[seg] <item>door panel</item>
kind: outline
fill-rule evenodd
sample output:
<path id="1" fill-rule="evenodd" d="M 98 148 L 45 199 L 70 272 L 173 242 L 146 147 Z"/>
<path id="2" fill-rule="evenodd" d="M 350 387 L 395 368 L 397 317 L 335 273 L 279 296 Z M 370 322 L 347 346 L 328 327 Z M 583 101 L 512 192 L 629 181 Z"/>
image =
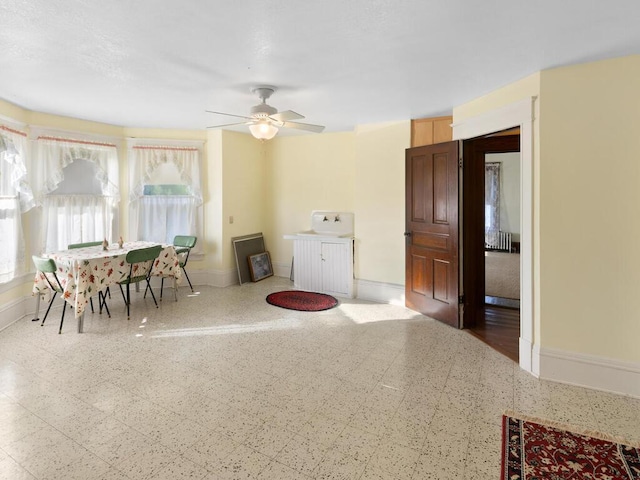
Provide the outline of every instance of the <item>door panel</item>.
<path id="1" fill-rule="evenodd" d="M 458 309 L 458 142 L 448 142 L 439 144 L 408 149 L 406 153 L 406 283 L 405 288 L 406 306 L 431 317 L 457 327 L 459 326 Z"/>

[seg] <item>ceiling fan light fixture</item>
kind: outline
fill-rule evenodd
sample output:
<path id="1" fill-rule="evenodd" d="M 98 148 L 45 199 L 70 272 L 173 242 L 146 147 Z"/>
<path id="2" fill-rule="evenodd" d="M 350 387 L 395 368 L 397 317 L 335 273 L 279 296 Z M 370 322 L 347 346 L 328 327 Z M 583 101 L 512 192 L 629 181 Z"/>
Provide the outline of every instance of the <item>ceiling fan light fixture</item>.
<path id="1" fill-rule="evenodd" d="M 278 132 L 278 128 L 266 120 L 261 120 L 256 123 L 249 125 L 249 129 L 252 135 L 256 138 L 262 140 L 269 140 L 273 138 Z"/>

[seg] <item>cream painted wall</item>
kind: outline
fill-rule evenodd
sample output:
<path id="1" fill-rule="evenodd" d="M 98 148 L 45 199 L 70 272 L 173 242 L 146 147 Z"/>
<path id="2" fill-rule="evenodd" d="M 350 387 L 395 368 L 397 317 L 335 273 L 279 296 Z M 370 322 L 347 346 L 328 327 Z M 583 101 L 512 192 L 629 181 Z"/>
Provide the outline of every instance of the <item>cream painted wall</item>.
<path id="1" fill-rule="evenodd" d="M 410 147 L 410 121 L 364 125 L 358 126 L 356 130 L 354 201 L 355 212 L 356 256 L 355 275 L 357 279 L 402 285 L 405 283 L 405 238 L 403 234 L 405 227 L 405 149 Z"/>
<path id="2" fill-rule="evenodd" d="M 0 98 L 0 116 L 12 120 L 22 123 L 27 123 L 27 118 L 30 112 L 14 104 Z"/>
<path id="3" fill-rule="evenodd" d="M 283 235 L 309 229 L 312 210 L 354 211 L 355 144 L 353 132 L 282 137 L 277 137 L 269 141 L 265 160 L 266 197 L 267 205 L 266 214 L 267 220 L 264 229 L 266 247 L 270 251 L 273 264 L 279 263 L 283 268 L 290 267 L 293 251 L 292 240 L 283 240 Z M 359 220 L 356 215 L 355 221 L 357 226 Z"/>
<path id="4" fill-rule="evenodd" d="M 546 347 L 630 361 L 640 361 L 640 297 L 637 290 L 640 285 L 640 219 L 638 212 L 640 202 L 640 93 L 637 88 L 640 75 L 640 55 L 544 71 L 541 76 L 541 95 L 544 100 L 541 111 L 540 134 L 541 138 L 540 199 L 541 344 Z"/>
<path id="5" fill-rule="evenodd" d="M 222 222 L 223 184 L 222 172 L 223 168 L 223 130 L 208 130 L 206 146 L 207 162 L 203 162 L 202 180 L 203 184 L 203 199 L 205 203 L 204 228 L 204 241 L 207 245 L 205 250 L 206 255 L 200 262 L 196 262 L 195 268 L 206 270 L 211 269 L 221 269 L 223 264 L 223 226 Z"/>
<path id="6" fill-rule="evenodd" d="M 220 222 L 222 231 L 221 245 L 215 246 L 222 249 L 222 258 L 221 269 L 236 269 L 235 258 L 231 241 L 232 237 L 240 236 L 264 231 L 267 224 L 267 192 L 265 182 L 266 175 L 265 144 L 248 134 L 234 132 L 222 131 L 222 171 L 218 172 L 222 179 L 222 205 Z M 233 224 L 229 221 L 233 216 Z M 213 214 L 219 210 L 213 209 Z"/>

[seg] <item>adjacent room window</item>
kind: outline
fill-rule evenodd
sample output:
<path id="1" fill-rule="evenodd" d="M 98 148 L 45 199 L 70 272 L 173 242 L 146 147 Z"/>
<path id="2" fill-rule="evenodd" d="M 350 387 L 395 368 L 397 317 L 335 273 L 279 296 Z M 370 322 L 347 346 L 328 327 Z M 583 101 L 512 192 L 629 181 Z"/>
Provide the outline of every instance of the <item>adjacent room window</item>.
<path id="1" fill-rule="evenodd" d="M 6 283 L 25 271 L 25 261 L 24 242 L 22 230 L 22 213 L 28 211 L 34 204 L 30 186 L 27 180 L 27 172 L 25 164 L 25 159 L 27 147 L 27 137 L 25 133 L 0 125 L 0 283 Z"/>
<path id="2" fill-rule="evenodd" d="M 201 236 L 201 213 L 202 199 L 200 181 L 199 149 L 194 147 L 152 146 L 133 146 L 130 155 L 130 171 L 131 187 L 130 230 L 138 239 L 170 244 L 176 235 L 190 235 Z"/>
<path id="3" fill-rule="evenodd" d="M 115 241 L 120 233 L 113 231 L 116 223 L 119 194 L 118 183 L 118 159 L 116 145 L 96 142 L 52 137 L 38 137 L 37 142 L 37 180 L 39 199 L 42 209 L 43 247 L 45 251 L 54 251 L 66 249 L 68 244 L 101 240 L 105 238 L 110 242 Z"/>

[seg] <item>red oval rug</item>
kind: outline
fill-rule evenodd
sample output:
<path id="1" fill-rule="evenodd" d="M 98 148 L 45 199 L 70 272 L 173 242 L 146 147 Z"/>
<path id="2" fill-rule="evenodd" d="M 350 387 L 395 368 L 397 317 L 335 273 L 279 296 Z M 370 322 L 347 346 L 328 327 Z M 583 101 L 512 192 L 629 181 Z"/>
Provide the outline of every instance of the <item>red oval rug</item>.
<path id="1" fill-rule="evenodd" d="M 289 290 L 270 294 L 266 297 L 266 301 L 270 304 L 283 308 L 300 311 L 318 311 L 327 310 L 335 307 L 338 303 L 337 299 L 330 295 L 318 293 L 302 291 L 293 291 Z"/>

